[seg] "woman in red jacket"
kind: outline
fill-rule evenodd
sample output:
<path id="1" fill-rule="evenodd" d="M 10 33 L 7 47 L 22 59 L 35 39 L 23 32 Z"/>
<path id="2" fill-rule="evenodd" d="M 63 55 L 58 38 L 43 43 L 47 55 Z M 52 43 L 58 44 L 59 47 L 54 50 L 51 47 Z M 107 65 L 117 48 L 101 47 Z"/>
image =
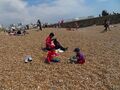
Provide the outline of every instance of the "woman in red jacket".
<path id="1" fill-rule="evenodd" d="M 50 50 L 55 47 L 53 43 L 51 42 L 53 42 L 52 39 L 54 37 L 54 33 L 50 33 L 48 37 L 46 39 L 46 49 L 49 50 Z"/>

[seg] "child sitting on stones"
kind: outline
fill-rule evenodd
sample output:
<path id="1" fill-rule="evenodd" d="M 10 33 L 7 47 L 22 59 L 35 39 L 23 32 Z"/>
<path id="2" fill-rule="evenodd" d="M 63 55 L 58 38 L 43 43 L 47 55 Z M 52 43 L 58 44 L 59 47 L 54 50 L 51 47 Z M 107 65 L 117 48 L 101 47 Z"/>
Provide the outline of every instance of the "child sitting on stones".
<path id="1" fill-rule="evenodd" d="M 74 52 L 77 54 L 69 59 L 70 61 L 70 63 L 83 64 L 85 63 L 85 58 L 83 54 L 81 53 L 79 48 L 75 48 L 74 51 Z"/>
<path id="2" fill-rule="evenodd" d="M 56 53 L 55 49 L 50 49 L 52 50 L 48 51 L 47 57 L 45 61 L 45 63 L 51 64 L 49 63 L 51 62 L 60 62 L 60 61 L 57 57 L 60 55 Z"/>

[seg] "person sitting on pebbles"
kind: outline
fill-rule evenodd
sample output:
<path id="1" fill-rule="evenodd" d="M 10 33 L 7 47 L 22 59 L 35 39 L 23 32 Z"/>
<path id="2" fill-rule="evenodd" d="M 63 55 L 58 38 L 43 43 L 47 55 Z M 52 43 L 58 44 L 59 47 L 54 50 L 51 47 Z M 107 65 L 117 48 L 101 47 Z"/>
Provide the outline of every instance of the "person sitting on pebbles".
<path id="1" fill-rule="evenodd" d="M 48 37 L 46 39 L 46 50 L 50 50 L 55 47 L 52 42 L 53 42 L 52 39 L 54 37 L 54 33 L 50 33 Z"/>
<path id="2" fill-rule="evenodd" d="M 70 61 L 70 63 L 80 64 L 84 64 L 85 62 L 85 58 L 83 54 L 81 53 L 79 48 L 75 48 L 74 51 L 76 54 L 77 55 L 73 56 L 69 59 Z"/>
<path id="3" fill-rule="evenodd" d="M 49 52 L 48 50 L 47 56 L 45 60 L 45 63 L 50 64 L 52 62 L 60 62 L 60 59 L 58 58 L 59 54 L 57 53 L 56 52 L 54 48 L 52 48 Z"/>

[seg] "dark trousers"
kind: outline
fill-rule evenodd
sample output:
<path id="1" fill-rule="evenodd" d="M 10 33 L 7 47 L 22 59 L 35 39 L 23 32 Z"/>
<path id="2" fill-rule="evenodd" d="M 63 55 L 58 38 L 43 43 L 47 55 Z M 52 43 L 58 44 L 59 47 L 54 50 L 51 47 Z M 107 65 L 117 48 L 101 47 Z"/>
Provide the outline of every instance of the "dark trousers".
<path id="1" fill-rule="evenodd" d="M 60 49 L 64 51 L 65 51 L 65 48 L 63 46 L 59 45 L 55 45 L 55 49 Z"/>
<path id="2" fill-rule="evenodd" d="M 41 25 L 38 25 L 40 31 L 41 30 L 42 32 L 42 28 Z"/>

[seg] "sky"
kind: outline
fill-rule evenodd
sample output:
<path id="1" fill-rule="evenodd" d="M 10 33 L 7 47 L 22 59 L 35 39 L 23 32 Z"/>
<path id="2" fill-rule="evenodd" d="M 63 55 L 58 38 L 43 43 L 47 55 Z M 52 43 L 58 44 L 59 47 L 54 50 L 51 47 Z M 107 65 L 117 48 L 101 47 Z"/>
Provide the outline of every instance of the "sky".
<path id="1" fill-rule="evenodd" d="M 106 10 L 111 13 L 114 11 L 120 13 L 120 0 L 0 0 L 0 24 L 7 25 L 14 23 L 26 23 L 24 24 L 30 23 L 34 23 L 39 19 L 44 23 L 46 22 L 51 23 L 55 23 L 62 19 L 66 20 L 80 17 L 93 16 L 99 16 L 97 15 L 101 14 L 102 10 Z"/>

